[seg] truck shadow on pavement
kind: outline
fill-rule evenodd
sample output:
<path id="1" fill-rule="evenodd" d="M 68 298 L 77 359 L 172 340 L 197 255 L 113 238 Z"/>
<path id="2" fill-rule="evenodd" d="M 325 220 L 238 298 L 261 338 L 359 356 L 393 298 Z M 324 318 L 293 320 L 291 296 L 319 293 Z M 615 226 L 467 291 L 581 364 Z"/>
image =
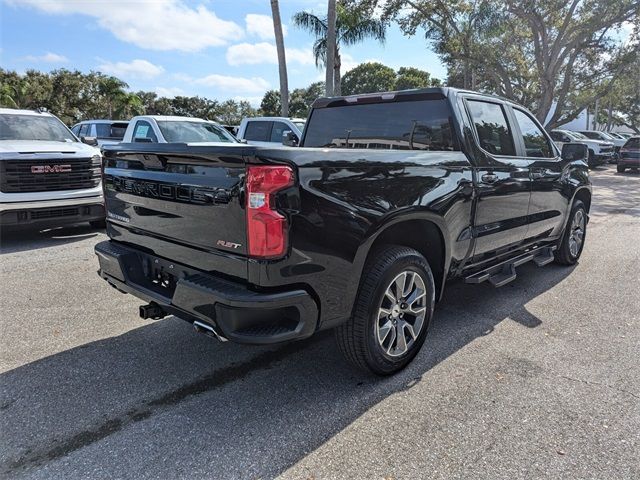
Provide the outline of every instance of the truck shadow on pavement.
<path id="1" fill-rule="evenodd" d="M 385 398 L 414 386 L 429 370 L 481 336 L 489 335 L 499 323 L 509 318 L 526 328 L 536 328 L 542 322 L 525 308 L 528 302 L 564 280 L 573 270 L 552 265 L 541 269 L 528 264 L 520 268 L 518 280 L 498 291 L 486 285 L 472 286 L 456 283 L 449 285 L 443 301 L 437 306 L 434 324 L 423 349 L 410 366 L 395 376 L 383 378 L 369 376 L 353 369 L 343 360 L 328 331 L 305 341 L 270 347 L 251 347 L 216 343 L 192 332 L 187 323 L 172 318 L 138 328 L 119 336 L 83 345 L 14 369 L 0 376 L 0 428 L 3 445 L 0 461 L 2 476 L 89 478 L 269 478 L 278 475 L 329 440 Z"/>
<path id="2" fill-rule="evenodd" d="M 89 226 L 88 224 L 81 224 L 72 226 L 62 227 L 43 230 L 17 230 L 4 230 L 0 231 L 0 254 L 14 253 L 33 250 L 60 245 L 70 244 L 98 236 L 103 230 Z"/>

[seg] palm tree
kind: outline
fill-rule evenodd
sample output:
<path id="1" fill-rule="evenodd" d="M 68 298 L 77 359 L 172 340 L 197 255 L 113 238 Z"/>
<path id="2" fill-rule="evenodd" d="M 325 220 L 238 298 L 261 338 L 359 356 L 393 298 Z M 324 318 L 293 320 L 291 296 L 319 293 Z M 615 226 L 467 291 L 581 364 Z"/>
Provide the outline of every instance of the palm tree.
<path id="1" fill-rule="evenodd" d="M 272 14 L 276 44 L 279 68 L 280 91 L 281 103 L 281 115 L 284 117 L 288 117 L 289 105 L 289 99 L 288 84 L 286 60 L 282 25 L 279 8 L 278 0 L 271 0 L 271 4 Z"/>
<path id="2" fill-rule="evenodd" d="M 326 96 L 331 96 L 335 95 L 335 76 L 336 54 L 337 45 L 336 36 L 336 18 L 337 14 L 336 9 L 336 0 L 329 0 L 328 3 L 326 41 L 325 92 Z"/>
<path id="3" fill-rule="evenodd" d="M 103 97 L 106 103 L 109 119 L 113 119 L 114 108 L 122 97 L 127 95 L 124 89 L 128 88 L 128 84 L 115 77 L 109 76 L 105 76 L 99 79 L 98 90 L 99 94 Z"/>
<path id="4" fill-rule="evenodd" d="M 347 9 L 341 1 L 336 4 L 336 43 L 334 51 L 335 58 L 333 72 L 333 94 L 341 95 L 341 66 L 340 47 L 356 45 L 369 38 L 384 43 L 386 36 L 386 25 L 384 20 L 373 18 L 369 9 L 351 7 Z M 297 26 L 311 32 L 316 38 L 313 49 L 317 67 L 318 66 L 327 64 L 328 23 L 327 18 L 321 18 L 309 12 L 302 11 L 295 14 L 292 22 Z"/>
<path id="5" fill-rule="evenodd" d="M 115 107 L 114 111 L 116 118 L 127 119 L 137 115 L 141 115 L 145 113 L 145 107 L 141 98 L 137 94 L 124 92 L 116 97 Z"/>

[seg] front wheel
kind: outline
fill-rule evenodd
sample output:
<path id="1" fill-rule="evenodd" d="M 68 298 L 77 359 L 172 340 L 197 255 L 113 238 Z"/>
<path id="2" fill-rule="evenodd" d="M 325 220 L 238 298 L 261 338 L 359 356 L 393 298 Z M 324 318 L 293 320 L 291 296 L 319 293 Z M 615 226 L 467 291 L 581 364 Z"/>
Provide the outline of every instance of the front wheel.
<path id="1" fill-rule="evenodd" d="M 623 173 L 627 170 L 626 169 L 624 166 L 618 165 L 617 165 L 617 172 L 619 173 Z"/>
<path id="2" fill-rule="evenodd" d="M 356 366 L 379 375 L 390 375 L 404 368 L 415 356 L 423 345 L 432 316 L 435 302 L 435 287 L 432 272 L 426 259 L 414 249 L 397 246 L 387 246 L 377 251 L 365 267 L 353 314 L 347 322 L 336 329 L 336 337 L 338 345 L 347 359 Z"/>
<path id="3" fill-rule="evenodd" d="M 555 262 L 564 265 L 574 265 L 578 260 L 582 252 L 586 235 L 587 217 L 586 207 L 582 201 L 576 200 L 572 207 L 569 220 L 561 241 L 555 253 Z"/>

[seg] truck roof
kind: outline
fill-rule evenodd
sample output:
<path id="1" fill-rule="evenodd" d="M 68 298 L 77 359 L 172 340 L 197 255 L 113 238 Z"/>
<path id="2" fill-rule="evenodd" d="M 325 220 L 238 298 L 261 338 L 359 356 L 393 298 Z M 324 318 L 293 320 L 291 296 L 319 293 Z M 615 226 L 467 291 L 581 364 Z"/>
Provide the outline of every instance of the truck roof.
<path id="1" fill-rule="evenodd" d="M 129 121 L 132 121 L 138 119 L 144 119 L 142 118 L 152 119 L 158 121 L 182 121 L 201 122 L 206 123 L 204 122 L 216 123 L 215 121 L 209 120 L 194 117 L 182 116 L 176 116 L 154 115 L 142 115 L 134 117 Z"/>
<path id="2" fill-rule="evenodd" d="M 405 100 L 409 97 L 428 97 L 439 96 L 445 98 L 453 94 L 462 93 L 471 94 L 499 100 L 503 102 L 518 105 L 517 103 L 512 100 L 496 95 L 468 90 L 450 87 L 431 87 L 425 88 L 395 91 L 368 93 L 334 97 L 320 97 L 313 103 L 312 108 L 322 108 L 344 104 L 353 104 L 357 103 L 358 99 L 373 99 L 380 98 L 386 101 L 398 101 Z"/>
<path id="3" fill-rule="evenodd" d="M 54 116 L 47 111 L 42 111 L 23 109 L 4 108 L 0 108 L 0 114 L 28 115 L 35 116 Z"/>

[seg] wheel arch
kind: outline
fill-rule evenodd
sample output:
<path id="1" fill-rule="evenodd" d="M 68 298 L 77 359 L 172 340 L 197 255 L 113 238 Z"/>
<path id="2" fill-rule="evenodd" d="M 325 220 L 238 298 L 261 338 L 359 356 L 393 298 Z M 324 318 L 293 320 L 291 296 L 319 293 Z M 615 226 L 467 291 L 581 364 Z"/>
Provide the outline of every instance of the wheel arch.
<path id="1" fill-rule="evenodd" d="M 365 264 L 375 252 L 377 248 L 383 245 L 398 245 L 413 248 L 422 254 L 427 260 L 432 270 L 436 289 L 436 299 L 441 298 L 444 290 L 445 282 L 450 264 L 450 250 L 448 232 L 443 219 L 434 215 L 406 215 L 392 220 L 379 227 L 369 238 L 368 242 L 362 247 L 358 255 L 361 259 L 360 279 Z"/>

